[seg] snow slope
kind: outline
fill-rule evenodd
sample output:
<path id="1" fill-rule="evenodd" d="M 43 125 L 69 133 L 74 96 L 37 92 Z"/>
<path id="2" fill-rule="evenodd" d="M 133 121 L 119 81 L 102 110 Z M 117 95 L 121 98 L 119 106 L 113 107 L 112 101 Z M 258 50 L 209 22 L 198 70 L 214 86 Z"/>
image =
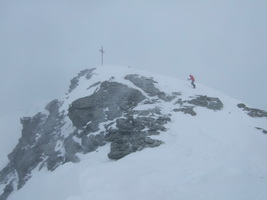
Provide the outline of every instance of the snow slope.
<path id="1" fill-rule="evenodd" d="M 110 66 L 103 66 L 96 69 L 95 76 L 88 80 L 81 78 L 78 87 L 72 92 L 63 97 L 65 103 L 61 108 L 66 109 L 73 100 L 87 95 L 93 91 L 87 89 L 93 82 L 107 80 L 112 77 L 117 81 L 135 88 L 135 86 L 124 79 L 126 74 L 139 74 L 147 77 L 151 77 L 158 82 L 157 87 L 166 93 L 181 92 L 183 100 L 195 95 L 205 95 L 218 98 L 224 103 L 224 108 L 220 111 L 215 111 L 200 107 L 195 108 L 196 116 L 172 111 L 179 105 L 172 102 L 157 104 L 164 110 L 165 114 L 171 114 L 172 121 L 168 124 L 167 131 L 151 137 L 164 141 L 164 144 L 156 148 L 148 148 L 139 152 L 133 153 L 117 161 L 110 160 L 107 156 L 110 146 L 108 144 L 91 153 L 84 155 L 79 155 L 81 161 L 75 164 L 67 163 L 51 172 L 45 170 L 35 171 L 32 177 L 23 188 L 13 194 L 7 199 L 14 200 L 27 200 L 32 199 L 45 200 L 49 199 L 66 200 L 86 200 L 90 199 L 99 200 L 115 199 L 120 200 L 179 200 L 267 200 L 267 135 L 256 129 L 255 127 L 267 128 L 266 118 L 252 118 L 236 106 L 240 101 L 231 98 L 221 93 L 196 82 L 197 88 L 193 90 L 189 82 L 177 80 L 172 78 L 138 70 L 133 68 Z M 150 105 L 143 105 L 135 109 L 140 109 Z"/>

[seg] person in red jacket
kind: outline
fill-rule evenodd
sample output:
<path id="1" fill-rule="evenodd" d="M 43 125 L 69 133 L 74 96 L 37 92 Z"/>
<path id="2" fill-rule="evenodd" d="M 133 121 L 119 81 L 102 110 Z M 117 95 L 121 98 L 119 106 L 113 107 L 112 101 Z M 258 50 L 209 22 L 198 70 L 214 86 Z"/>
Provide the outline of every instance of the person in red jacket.
<path id="1" fill-rule="evenodd" d="M 195 80 L 194 76 L 190 74 L 189 77 L 188 81 L 189 80 L 191 80 L 191 83 L 194 88 L 196 88 L 196 86 L 194 82 L 195 82 Z"/>

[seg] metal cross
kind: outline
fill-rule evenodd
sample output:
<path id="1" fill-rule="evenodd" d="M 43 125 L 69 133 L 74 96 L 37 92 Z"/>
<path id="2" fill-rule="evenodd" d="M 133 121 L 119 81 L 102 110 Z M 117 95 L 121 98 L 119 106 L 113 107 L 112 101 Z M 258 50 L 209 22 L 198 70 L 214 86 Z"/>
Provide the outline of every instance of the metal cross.
<path id="1" fill-rule="evenodd" d="M 103 67 L 103 54 L 105 53 L 103 47 L 103 45 L 99 51 L 101 52 L 101 63 Z"/>

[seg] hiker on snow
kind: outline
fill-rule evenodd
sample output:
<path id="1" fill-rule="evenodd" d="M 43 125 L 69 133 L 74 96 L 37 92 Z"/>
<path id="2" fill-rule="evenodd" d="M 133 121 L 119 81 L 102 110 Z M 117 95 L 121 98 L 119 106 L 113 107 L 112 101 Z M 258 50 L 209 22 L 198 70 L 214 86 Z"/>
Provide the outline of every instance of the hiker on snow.
<path id="1" fill-rule="evenodd" d="M 194 88 L 196 88 L 196 85 L 194 84 L 195 80 L 194 76 L 190 74 L 189 77 L 188 81 L 189 80 L 191 80 L 191 83 Z"/>

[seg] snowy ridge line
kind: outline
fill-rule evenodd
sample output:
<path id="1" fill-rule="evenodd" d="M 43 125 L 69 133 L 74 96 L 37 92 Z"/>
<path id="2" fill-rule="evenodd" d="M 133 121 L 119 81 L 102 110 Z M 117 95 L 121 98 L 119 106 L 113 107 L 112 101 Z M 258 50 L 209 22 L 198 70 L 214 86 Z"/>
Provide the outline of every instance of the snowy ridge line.
<path id="1" fill-rule="evenodd" d="M 174 199 L 178 198 L 190 200 L 200 196 L 198 191 L 215 191 L 208 196 L 206 192 L 201 196 L 206 200 L 217 198 L 223 200 L 237 195 L 241 199 L 248 199 L 258 194 L 259 200 L 265 195 L 264 188 L 266 184 L 267 164 L 265 157 L 267 138 L 263 131 L 267 130 L 265 111 L 252 109 L 229 97 L 199 84 L 196 89 L 192 89 L 190 83 L 159 75 L 141 71 L 131 68 L 113 66 L 109 68 L 105 66 L 81 71 L 71 82 L 68 93 L 60 99 L 51 101 L 44 110 L 31 117 L 25 118 L 23 122 L 22 136 L 18 144 L 9 156 L 10 163 L 0 172 L 0 182 L 2 190 L 0 200 L 12 199 L 51 198 L 50 193 L 40 196 L 43 191 L 55 191 L 49 183 L 51 181 L 66 187 L 57 187 L 53 197 L 57 199 L 80 200 L 94 197 L 98 199 L 114 198 L 119 199 Z M 249 185 L 258 186 L 252 190 Z M 36 185 L 37 180 L 43 183 Z"/>

